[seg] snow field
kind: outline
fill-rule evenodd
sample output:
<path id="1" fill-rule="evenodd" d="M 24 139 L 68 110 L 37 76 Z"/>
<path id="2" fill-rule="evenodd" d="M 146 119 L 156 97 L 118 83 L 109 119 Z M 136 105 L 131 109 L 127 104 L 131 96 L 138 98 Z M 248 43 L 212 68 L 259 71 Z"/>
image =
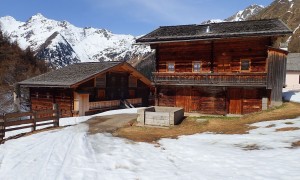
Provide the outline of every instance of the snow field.
<path id="1" fill-rule="evenodd" d="M 170 178 L 175 179 L 297 179 L 300 175 L 300 148 L 292 148 L 290 144 L 300 140 L 300 130 L 276 132 L 276 129 L 287 127 L 300 127 L 300 118 L 265 122 L 252 124 L 258 128 L 243 135 L 227 135 L 207 133 L 187 136 L 182 136 L 177 139 L 161 139 L 158 144 L 138 143 L 115 137 L 110 134 L 102 134 L 88 135 L 88 125 L 83 123 L 58 130 L 48 131 L 9 141 L 0 146 L 0 179 L 108 179 L 166 179 Z M 78 117 L 76 118 L 67 118 L 62 120 L 66 125 L 79 123 L 85 121 L 88 117 Z M 99 115 L 107 115 L 121 113 L 134 113 L 137 109 L 119 110 L 105 112 Z"/>

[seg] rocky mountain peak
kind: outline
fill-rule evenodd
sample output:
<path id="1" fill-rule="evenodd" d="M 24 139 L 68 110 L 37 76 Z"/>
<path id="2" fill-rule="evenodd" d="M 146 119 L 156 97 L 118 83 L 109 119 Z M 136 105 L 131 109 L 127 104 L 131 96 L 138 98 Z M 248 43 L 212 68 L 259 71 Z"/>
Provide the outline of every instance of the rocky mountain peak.
<path id="1" fill-rule="evenodd" d="M 227 21 L 242 21 L 246 20 L 250 17 L 257 14 L 262 10 L 264 9 L 264 6 L 255 4 L 249 6 L 243 10 L 241 10 L 232 16 L 224 20 Z"/>
<path id="2" fill-rule="evenodd" d="M 30 18 L 27 22 L 12 21 L 8 21 L 0 17 L 0 24 L 4 33 L 8 34 L 11 41 L 17 41 L 21 48 L 24 49 L 30 47 L 39 58 L 45 59 L 54 67 L 60 67 L 77 62 L 113 61 L 128 60 L 138 58 L 140 59 L 151 52 L 150 48 L 147 46 L 132 46 L 136 39 L 133 35 L 114 34 L 110 31 L 105 29 L 89 28 L 83 28 L 77 27 L 66 21 L 58 21 L 46 18 L 42 14 L 38 13 Z"/>
<path id="3" fill-rule="evenodd" d="M 28 20 L 28 22 L 33 21 L 39 20 L 43 20 L 48 19 L 41 14 L 42 13 L 38 13 L 35 15 L 31 16 Z"/>

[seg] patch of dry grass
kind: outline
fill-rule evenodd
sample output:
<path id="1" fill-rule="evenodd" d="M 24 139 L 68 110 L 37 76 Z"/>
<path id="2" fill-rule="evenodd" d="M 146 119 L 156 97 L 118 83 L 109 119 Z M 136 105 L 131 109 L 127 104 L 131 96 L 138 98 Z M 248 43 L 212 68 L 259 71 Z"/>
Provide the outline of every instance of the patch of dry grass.
<path id="1" fill-rule="evenodd" d="M 135 141 L 142 142 L 154 142 L 162 138 L 176 138 L 181 135 L 189 135 L 198 133 L 209 132 L 221 134 L 244 134 L 255 127 L 249 126 L 249 125 L 257 122 L 266 121 L 295 118 L 300 116 L 300 104 L 288 102 L 279 107 L 256 113 L 249 114 L 242 117 L 224 117 L 220 116 L 212 117 L 205 116 L 201 117 L 187 117 L 183 120 L 181 124 L 167 129 L 162 128 L 130 126 L 118 129 L 114 134 L 115 136 L 122 137 Z M 195 120 L 200 119 L 208 119 L 207 123 L 200 123 Z"/>

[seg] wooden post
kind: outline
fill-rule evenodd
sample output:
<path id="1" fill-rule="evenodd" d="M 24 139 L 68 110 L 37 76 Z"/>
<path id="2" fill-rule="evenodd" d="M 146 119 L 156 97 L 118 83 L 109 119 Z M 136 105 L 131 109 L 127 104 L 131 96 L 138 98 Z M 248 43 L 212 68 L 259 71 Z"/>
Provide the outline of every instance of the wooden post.
<path id="1" fill-rule="evenodd" d="M 5 136 L 5 120 L 4 115 L 2 116 L 0 116 L 0 144 L 1 144 Z"/>
<path id="2" fill-rule="evenodd" d="M 154 102 L 155 100 L 154 105 L 156 106 L 160 105 L 159 104 L 158 100 L 159 102 L 158 90 L 159 92 L 158 87 L 155 87 L 154 98 Z"/>
<path id="3" fill-rule="evenodd" d="M 59 105 L 57 104 L 53 104 L 53 110 L 55 111 L 54 116 L 55 120 L 54 118 L 55 124 L 54 125 L 55 127 L 59 127 L 59 121 L 60 115 L 59 111 L 60 113 L 59 109 Z"/>
<path id="4" fill-rule="evenodd" d="M 33 112 L 33 115 L 30 115 L 30 119 L 33 119 L 33 126 L 32 131 L 35 131 L 36 129 L 36 120 L 38 119 L 37 115 L 38 113 L 37 112 Z"/>

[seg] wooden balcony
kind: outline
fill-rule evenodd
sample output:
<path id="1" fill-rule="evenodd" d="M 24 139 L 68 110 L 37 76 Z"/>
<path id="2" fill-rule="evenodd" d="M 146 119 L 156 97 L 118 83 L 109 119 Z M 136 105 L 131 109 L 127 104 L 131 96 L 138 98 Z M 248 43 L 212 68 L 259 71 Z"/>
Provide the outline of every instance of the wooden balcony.
<path id="1" fill-rule="evenodd" d="M 160 73 L 154 72 L 153 75 L 153 80 L 156 86 L 157 85 L 180 85 L 203 86 L 256 86 L 265 87 L 267 83 L 267 73 L 211 73 L 205 73 L 207 74 L 199 73 Z"/>

